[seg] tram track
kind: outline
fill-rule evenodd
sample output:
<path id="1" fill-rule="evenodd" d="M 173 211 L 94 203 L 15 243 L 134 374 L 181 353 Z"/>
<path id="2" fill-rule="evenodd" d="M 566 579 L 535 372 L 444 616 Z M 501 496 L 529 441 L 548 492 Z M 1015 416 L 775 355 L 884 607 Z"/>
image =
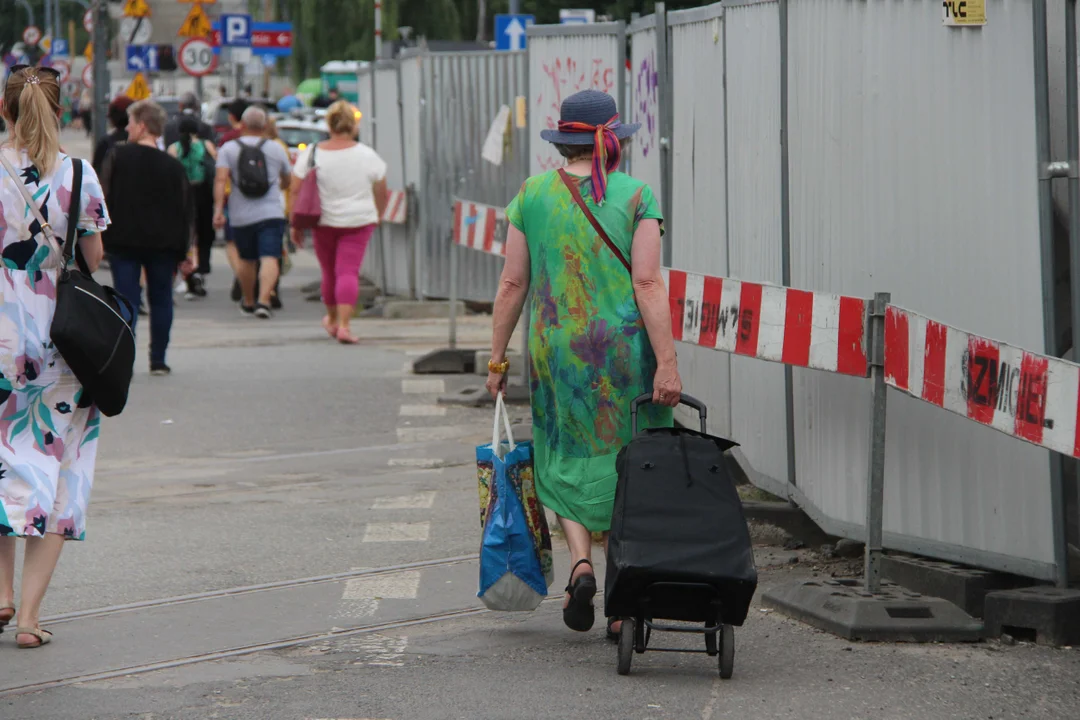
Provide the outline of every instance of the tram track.
<path id="1" fill-rule="evenodd" d="M 478 560 L 479 554 L 465 555 L 329 574 L 309 577 L 215 590 L 70 612 L 42 618 L 42 626 L 57 625 L 79 620 L 95 618 L 148 609 L 165 607 L 257 593 L 344 581 L 352 579 L 392 574 L 406 571 L 451 566 Z"/>

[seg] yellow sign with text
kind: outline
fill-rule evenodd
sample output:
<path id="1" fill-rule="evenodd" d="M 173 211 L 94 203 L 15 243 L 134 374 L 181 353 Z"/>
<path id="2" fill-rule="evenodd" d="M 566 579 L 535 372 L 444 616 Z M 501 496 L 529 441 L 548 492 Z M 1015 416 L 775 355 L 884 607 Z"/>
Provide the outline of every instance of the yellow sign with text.
<path id="1" fill-rule="evenodd" d="M 210 21 L 206 13 L 200 4 L 194 4 L 178 31 L 178 36 L 190 38 L 201 37 L 206 37 L 210 34 L 212 29 Z"/>
<path id="2" fill-rule="evenodd" d="M 151 16 L 151 11 L 146 0 L 126 0 L 123 10 L 123 15 L 128 17 L 143 18 Z"/>
<path id="3" fill-rule="evenodd" d="M 93 42 L 88 42 L 83 54 L 88 61 L 92 61 L 93 57 Z"/>
<path id="4" fill-rule="evenodd" d="M 151 96 L 151 91 L 144 75 L 141 72 L 136 74 L 131 83 L 124 93 L 126 96 L 136 101 L 145 100 Z"/>
<path id="5" fill-rule="evenodd" d="M 951 27 L 982 26 L 987 24 L 985 0 L 943 0 L 943 25 Z"/>

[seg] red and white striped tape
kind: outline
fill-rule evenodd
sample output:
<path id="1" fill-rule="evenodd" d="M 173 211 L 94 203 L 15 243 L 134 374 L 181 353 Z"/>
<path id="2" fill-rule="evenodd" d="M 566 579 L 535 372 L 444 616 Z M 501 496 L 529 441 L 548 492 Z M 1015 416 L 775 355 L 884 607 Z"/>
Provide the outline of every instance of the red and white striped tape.
<path id="1" fill-rule="evenodd" d="M 456 244 L 499 256 L 505 256 L 506 219 L 505 209 L 463 200 L 454 200 L 454 226 L 453 239 Z"/>
<path id="2" fill-rule="evenodd" d="M 866 301 L 856 298 L 702 275 L 676 270 L 664 270 L 665 280 L 668 288 L 674 339 L 723 351 L 781 363 L 863 377 L 867 375 L 867 358 L 865 344 L 865 319 Z"/>
<path id="3" fill-rule="evenodd" d="M 1080 402 L 1080 366 L 1063 360 L 1036 354 L 944 325 L 913 312 L 890 305 L 886 309 L 885 376 L 888 384 L 915 397 L 1010 435 L 1064 454 L 1080 457 L 1080 424 L 1077 420 Z"/>
<path id="4" fill-rule="evenodd" d="M 389 190 L 388 202 L 382 217 L 383 222 L 395 224 L 407 224 L 408 204 L 407 195 L 406 191 L 396 190 Z"/>

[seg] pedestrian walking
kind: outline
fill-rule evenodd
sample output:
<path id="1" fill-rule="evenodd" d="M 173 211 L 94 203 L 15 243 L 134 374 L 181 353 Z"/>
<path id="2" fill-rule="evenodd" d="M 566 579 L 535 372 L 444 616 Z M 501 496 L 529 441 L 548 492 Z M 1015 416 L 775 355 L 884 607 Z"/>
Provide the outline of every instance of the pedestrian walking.
<path id="1" fill-rule="evenodd" d="M 681 392 L 667 296 L 660 268 L 662 215 L 649 185 L 618 171 L 623 145 L 641 125 L 620 123 L 615 101 L 605 93 L 588 89 L 565 99 L 557 129 L 541 131 L 541 138 L 553 143 L 568 162 L 566 168 L 529 178 L 505 211 L 509 222 L 505 264 L 494 306 L 492 350 L 487 387 L 494 397 L 504 389 L 510 364 L 505 353 L 531 287 L 533 296 L 529 333 L 535 476 L 539 500 L 558 515 L 573 561 L 563 614 L 569 628 L 583 632 L 593 627 L 596 584 L 591 557 L 591 532 L 609 532 L 617 477 L 615 462 L 618 450 L 630 440 L 630 402 L 641 393 L 652 393 L 655 405 L 642 408 L 642 427 L 669 427 Z M 619 631 L 617 621 L 609 622 L 608 633 Z"/>
<path id="2" fill-rule="evenodd" d="M 20 184 L 41 200 L 40 213 L 47 219 L 56 238 L 66 238 L 71 202 L 78 201 L 78 249 L 92 271 L 102 261 L 101 233 L 111 222 L 99 181 L 90 164 L 61 153 L 58 118 L 61 92 L 58 74 L 52 69 L 14 66 L 4 86 L 2 112 L 11 136 L 0 148 L 0 235 L 4 262 L 0 268 L 0 536 L 0 631 L 16 618 L 14 585 L 16 538 L 26 538 L 15 641 L 20 648 L 39 647 L 51 641 L 52 634 L 40 627 L 40 608 L 65 540 L 82 540 L 85 535 L 88 504 L 96 458 L 100 416 L 69 367 L 48 340 L 55 311 L 61 248 L 51 246 L 41 226 L 27 206 Z M 82 163 L 81 193 L 72 198 L 75 162 Z"/>
<path id="3" fill-rule="evenodd" d="M 289 249 L 285 241 L 288 236 L 287 228 L 283 230 L 282 245 L 282 252 L 280 258 L 280 266 L 281 270 L 278 281 L 275 286 L 271 295 L 271 310 L 279 310 L 283 308 L 283 304 L 280 298 L 280 277 L 287 272 L 289 259 Z M 265 137 L 276 143 L 286 152 L 286 156 L 289 157 L 289 147 L 280 136 L 276 121 L 273 117 L 268 116 Z M 282 204 L 285 217 L 289 219 L 291 211 L 291 187 L 285 187 L 282 193 L 283 199 Z M 258 280 L 256 286 L 256 296 L 258 293 Z"/>
<path id="4" fill-rule="evenodd" d="M 115 287 L 134 307 L 142 295 L 141 275 L 144 271 L 149 308 L 150 340 L 150 374 L 156 376 L 170 375 L 171 371 L 165 360 L 174 314 L 172 288 L 177 268 L 187 255 L 194 232 L 195 204 L 185 168 L 181 161 L 158 149 L 158 143 L 167 120 L 166 110 L 152 100 L 136 102 L 129 110 L 129 142 L 113 150 L 107 158 L 102 176 L 106 199 L 114 210 L 113 223 L 103 236 Z"/>
<path id="5" fill-rule="evenodd" d="M 345 101 L 339 101 L 329 108 L 326 119 L 331 135 L 329 140 L 314 144 L 300 153 L 293 169 L 292 194 L 296 198 L 303 180 L 310 170 L 315 169 L 321 212 L 318 226 L 314 230 L 314 244 L 322 275 L 321 295 L 328 311 L 322 322 L 327 334 L 344 344 L 355 344 L 359 340 L 351 333 L 350 323 L 359 293 L 359 273 L 368 244 L 387 204 L 386 164 L 373 149 L 355 140 L 358 120 L 355 108 Z M 293 227 L 293 240 L 299 247 L 304 243 L 303 231 Z"/>
<path id="6" fill-rule="evenodd" d="M 197 265 L 187 279 L 186 298 L 190 300 L 206 297 L 205 278 L 211 271 L 211 253 L 216 234 L 213 224 L 213 182 L 217 153 L 216 147 L 211 140 L 203 137 L 196 118 L 186 114 L 179 121 L 178 140 L 168 146 L 168 153 L 179 160 L 183 166 L 190 186 L 195 206 L 195 227 L 197 254 Z"/>
<path id="7" fill-rule="evenodd" d="M 228 212 L 238 259 L 237 275 L 241 286 L 241 310 L 243 314 L 264 319 L 272 318 L 271 297 L 280 273 L 280 262 L 285 221 L 282 190 L 289 183 L 290 163 L 287 153 L 278 144 L 266 139 L 267 113 L 262 109 L 253 105 L 245 110 L 242 117 L 243 135 L 223 145 L 218 155 L 214 192 L 214 226 L 219 229 L 225 226 L 226 185 L 231 183 L 232 189 L 228 196 Z M 256 298 L 256 276 L 258 276 L 259 294 Z"/>
<path id="8" fill-rule="evenodd" d="M 96 172 L 101 173 L 106 155 L 113 147 L 127 142 L 128 109 L 134 102 L 130 97 L 120 95 L 109 104 L 107 113 L 108 119 L 114 130 L 96 143 L 93 155 L 93 166 Z"/>
<path id="9" fill-rule="evenodd" d="M 166 148 L 170 147 L 180 140 L 182 132 L 180 125 L 184 119 L 189 118 L 195 122 L 197 129 L 197 137 L 204 140 L 213 142 L 215 138 L 213 128 L 201 119 L 201 104 L 195 93 L 187 92 L 180 97 L 179 106 L 180 114 L 176 117 L 170 119 L 166 126 L 163 138 Z"/>

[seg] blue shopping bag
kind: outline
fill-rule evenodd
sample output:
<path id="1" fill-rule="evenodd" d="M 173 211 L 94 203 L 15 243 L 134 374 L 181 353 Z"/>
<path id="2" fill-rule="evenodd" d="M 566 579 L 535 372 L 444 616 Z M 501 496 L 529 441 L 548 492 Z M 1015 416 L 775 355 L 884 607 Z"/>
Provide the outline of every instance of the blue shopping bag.
<path id="1" fill-rule="evenodd" d="M 545 515 L 536 495 L 533 472 L 532 442 L 514 444 L 502 393 L 497 398 L 492 444 L 477 447 L 477 460 L 481 513 L 482 541 L 480 556 L 480 579 L 478 596 L 490 610 L 525 611 L 534 609 L 546 598 L 548 586 L 553 579 L 553 562 L 550 537 Z M 506 434 L 505 443 L 500 436 L 500 420 Z"/>

